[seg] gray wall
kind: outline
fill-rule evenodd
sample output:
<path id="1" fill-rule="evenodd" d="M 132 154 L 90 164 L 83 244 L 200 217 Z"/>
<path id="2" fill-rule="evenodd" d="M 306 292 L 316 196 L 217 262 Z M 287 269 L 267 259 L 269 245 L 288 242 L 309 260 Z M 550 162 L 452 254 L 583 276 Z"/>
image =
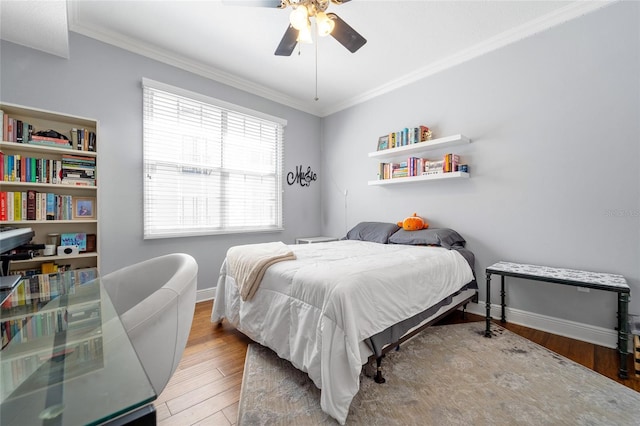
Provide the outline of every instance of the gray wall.
<path id="1" fill-rule="evenodd" d="M 99 123 L 99 192 L 101 273 L 107 273 L 129 264 L 163 254 L 174 252 L 185 252 L 195 257 L 199 265 L 198 289 L 215 287 L 218 272 L 228 248 L 234 245 L 281 240 L 290 244 L 299 236 L 320 235 L 320 186 L 324 178 L 320 172 L 320 119 L 316 117 L 264 99 L 176 68 L 76 34 L 70 33 L 70 60 L 64 59 L 3 41 L 1 45 L 0 99 L 4 102 L 96 119 Z M 143 240 L 142 219 L 142 76 L 287 119 L 289 123 L 285 129 L 285 173 L 295 170 L 296 165 L 309 166 L 318 173 L 318 180 L 306 188 L 284 185 L 284 232 L 273 233 L 221 235 L 204 237 Z"/>
<path id="2" fill-rule="evenodd" d="M 640 173 L 639 169 L 640 67 L 640 4 L 625 2 L 607 7 L 336 114 L 323 120 L 323 175 L 328 177 L 322 190 L 324 234 L 341 235 L 362 220 L 398 221 L 416 212 L 435 226 L 455 228 L 468 240 L 468 247 L 475 252 L 481 300 L 485 300 L 483 269 L 498 259 L 623 274 L 628 280 L 632 293 L 631 309 L 640 315 Z M 378 187 L 367 186 L 367 181 L 376 179 L 376 161 L 368 158 L 367 153 L 375 150 L 379 135 L 420 124 L 430 125 L 436 135 L 444 136 L 461 133 L 473 139 L 470 145 L 455 149 L 470 166 L 470 180 L 440 181 Z M 509 280 L 508 306 L 531 312 L 608 328 L 615 324 L 615 294 L 598 291 L 580 293 L 574 288 L 530 281 Z M 498 291 L 493 291 L 493 302 L 497 301 Z"/>
<path id="3" fill-rule="evenodd" d="M 177 250 L 194 255 L 200 266 L 199 289 L 212 287 L 227 249 L 232 245 L 278 240 L 290 243 L 298 236 L 325 235 L 343 236 L 350 227 L 363 220 L 398 221 L 415 212 L 427 218 L 432 226 L 451 227 L 463 234 L 477 257 L 476 267 L 484 300 L 483 268 L 500 259 L 613 272 L 625 275 L 635 295 L 640 294 L 640 177 L 639 164 L 640 70 L 640 7 L 636 2 L 615 4 L 324 119 L 320 119 L 190 73 L 72 33 L 70 37 L 71 58 L 66 60 L 3 41 L 0 48 L 0 100 L 100 120 L 99 151 L 102 272 L 108 272 L 137 261 Z M 319 180 L 307 188 L 285 185 L 285 231 L 281 233 L 219 236 L 142 241 L 141 80 L 143 76 L 288 119 L 285 137 L 285 173 L 302 164 L 318 171 Z M 386 187 L 369 187 L 366 182 L 376 178 L 376 162 L 367 158 L 382 134 L 415 124 L 429 124 L 437 135 L 466 134 L 474 143 L 457 150 L 470 166 L 472 178 L 465 181 L 445 181 Z M 514 280 L 509 292 L 508 305 L 524 310 L 608 328 L 613 326 L 614 295 L 601 292 L 578 293 L 574 288 Z M 632 297 L 632 310 L 640 314 L 640 296 Z"/>

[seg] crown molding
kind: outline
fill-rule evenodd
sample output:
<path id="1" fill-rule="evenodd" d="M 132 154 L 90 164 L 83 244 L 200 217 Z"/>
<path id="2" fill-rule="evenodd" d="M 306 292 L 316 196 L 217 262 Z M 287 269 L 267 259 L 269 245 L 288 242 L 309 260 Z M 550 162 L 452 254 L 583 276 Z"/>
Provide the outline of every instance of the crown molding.
<path id="1" fill-rule="evenodd" d="M 601 1 L 580 1 L 571 3 L 546 15 L 504 32 L 455 54 L 415 71 L 360 95 L 336 104 L 332 107 L 321 110 L 319 116 L 324 117 L 375 98 L 460 64 L 531 36 L 614 3 L 621 0 L 605 0 Z"/>
<path id="2" fill-rule="evenodd" d="M 601 1 L 576 1 L 539 18 L 504 32 L 464 50 L 385 84 L 356 96 L 326 107 L 314 107 L 307 103 L 251 81 L 183 57 L 173 52 L 148 45 L 112 32 L 101 32 L 78 23 L 76 2 L 68 2 L 68 16 L 69 30 L 77 33 L 181 69 L 304 112 L 321 117 L 325 117 L 375 98 L 475 58 L 599 9 L 621 0 L 603 0 Z"/>
<path id="3" fill-rule="evenodd" d="M 224 84 L 235 88 L 273 101 L 310 114 L 318 116 L 319 112 L 317 108 L 310 108 L 309 105 L 299 100 L 282 94 L 282 93 L 237 76 L 203 64 L 197 61 L 190 60 L 170 51 L 152 46 L 110 31 L 97 31 L 93 28 L 85 26 L 79 23 L 77 17 L 77 7 L 76 2 L 69 2 L 68 16 L 69 30 L 82 35 L 131 52 L 178 68 Z"/>

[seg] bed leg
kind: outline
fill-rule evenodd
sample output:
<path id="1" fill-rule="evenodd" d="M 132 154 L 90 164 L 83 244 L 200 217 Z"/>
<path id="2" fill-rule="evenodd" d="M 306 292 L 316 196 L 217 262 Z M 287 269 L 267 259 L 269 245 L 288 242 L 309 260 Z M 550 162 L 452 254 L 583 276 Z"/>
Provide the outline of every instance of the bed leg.
<path id="1" fill-rule="evenodd" d="M 465 303 L 462 307 L 462 319 L 465 320 L 467 319 L 466 314 L 467 303 Z"/>
<path id="2" fill-rule="evenodd" d="M 377 369 L 375 379 L 374 377 L 375 382 L 381 384 L 387 382 L 385 381 L 387 380 L 382 377 L 382 367 L 381 369 L 382 356 L 376 358 L 376 363 Z"/>

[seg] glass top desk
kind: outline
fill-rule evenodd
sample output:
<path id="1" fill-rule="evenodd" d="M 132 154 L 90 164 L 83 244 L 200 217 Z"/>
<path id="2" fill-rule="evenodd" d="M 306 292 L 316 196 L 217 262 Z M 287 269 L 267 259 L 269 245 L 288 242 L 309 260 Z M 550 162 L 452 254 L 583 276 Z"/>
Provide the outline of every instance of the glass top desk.
<path id="1" fill-rule="evenodd" d="M 21 281 L 11 290 L 0 293 L 0 328 L 2 340 L 0 355 L 0 424 L 4 426 L 17 425 L 92 425 L 112 422 L 122 424 L 128 418 L 141 418 L 155 425 L 155 413 L 152 402 L 157 397 L 111 302 L 94 269 L 90 268 L 57 274 L 38 275 Z"/>

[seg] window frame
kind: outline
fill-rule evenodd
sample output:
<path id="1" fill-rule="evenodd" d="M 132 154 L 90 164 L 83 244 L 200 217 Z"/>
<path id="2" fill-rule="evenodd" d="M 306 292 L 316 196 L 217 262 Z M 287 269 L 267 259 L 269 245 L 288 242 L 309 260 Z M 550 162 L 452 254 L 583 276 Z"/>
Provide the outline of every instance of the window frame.
<path id="1" fill-rule="evenodd" d="M 211 235 L 246 233 L 275 232 L 284 230 L 283 194 L 284 162 L 284 133 L 287 120 L 198 93 L 149 79 L 142 78 L 143 110 L 143 171 L 143 239 L 175 238 Z M 219 148 L 221 152 L 230 147 L 231 142 L 225 139 L 227 126 L 229 126 L 228 115 L 244 115 L 250 120 L 255 118 L 255 125 L 262 121 L 275 126 L 272 153 L 275 157 L 273 171 L 269 170 L 264 176 L 274 175 L 275 180 L 271 196 L 275 198 L 275 216 L 271 225 L 248 226 L 244 225 L 231 227 L 229 223 L 222 223 L 220 227 L 214 227 L 202 223 L 186 227 L 179 225 L 172 229 L 168 228 L 161 229 L 149 223 L 154 214 L 154 209 L 150 205 L 150 190 L 147 185 L 150 180 L 148 173 L 150 166 L 159 167 L 162 160 L 151 158 L 150 147 L 153 143 L 147 133 L 147 108 L 151 108 L 147 100 L 147 90 L 154 90 L 164 92 L 179 99 L 184 98 L 219 110 L 221 119 Z M 220 165 L 215 164 L 208 166 L 211 170 L 218 169 L 219 181 L 211 187 L 220 194 L 218 209 L 223 212 L 231 200 L 224 192 L 224 186 L 229 183 L 230 176 L 248 178 L 251 174 L 251 168 L 241 168 L 232 173 L 225 169 L 225 159 L 220 157 Z M 170 166 L 176 169 L 173 173 L 187 173 L 183 169 L 188 169 L 191 165 L 184 158 Z M 179 207 L 180 213 L 186 213 L 184 207 Z M 229 219 L 222 213 L 223 221 Z M 164 176 L 168 176 L 173 172 L 169 171 Z M 182 194 L 181 189 L 175 192 Z M 242 199 L 250 200 L 249 196 Z M 175 112 L 179 114 L 178 107 Z"/>

